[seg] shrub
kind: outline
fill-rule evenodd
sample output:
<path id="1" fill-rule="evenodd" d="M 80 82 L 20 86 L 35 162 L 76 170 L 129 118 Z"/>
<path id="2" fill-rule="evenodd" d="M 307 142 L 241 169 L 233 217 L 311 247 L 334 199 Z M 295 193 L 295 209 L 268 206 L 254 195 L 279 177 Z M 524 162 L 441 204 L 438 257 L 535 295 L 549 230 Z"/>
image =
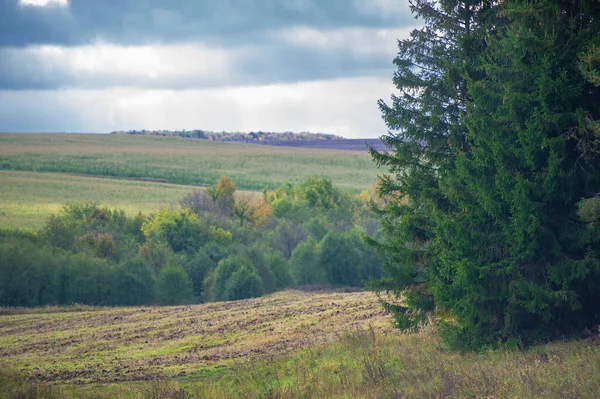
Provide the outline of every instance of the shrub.
<path id="1" fill-rule="evenodd" d="M 262 296 L 265 293 L 262 282 L 258 274 L 250 269 L 246 266 L 241 266 L 231 275 L 227 281 L 225 288 L 225 294 L 224 296 L 226 300 L 235 300 L 258 297 Z"/>
<path id="2" fill-rule="evenodd" d="M 239 255 L 230 256 L 220 261 L 215 270 L 214 281 L 211 290 L 211 299 L 215 301 L 223 301 L 227 300 L 227 293 L 228 281 L 239 268 L 245 267 L 249 270 L 255 270 L 252 261 L 245 255 Z"/>
<path id="3" fill-rule="evenodd" d="M 145 305 L 153 303 L 154 300 L 155 278 L 153 273 L 149 266 L 140 258 L 133 258 L 125 261 L 118 265 L 115 273 L 113 287 L 112 304 L 117 305 Z"/>
<path id="4" fill-rule="evenodd" d="M 327 284 L 327 274 L 319 262 L 320 254 L 320 248 L 317 242 L 310 236 L 307 240 L 299 244 L 293 251 L 290 261 L 292 272 L 296 285 Z"/>
<path id="5" fill-rule="evenodd" d="M 164 305 L 177 305 L 193 303 L 194 301 L 194 297 L 192 285 L 184 269 L 180 266 L 167 265 L 160 271 L 157 282 L 157 292 L 160 303 Z"/>

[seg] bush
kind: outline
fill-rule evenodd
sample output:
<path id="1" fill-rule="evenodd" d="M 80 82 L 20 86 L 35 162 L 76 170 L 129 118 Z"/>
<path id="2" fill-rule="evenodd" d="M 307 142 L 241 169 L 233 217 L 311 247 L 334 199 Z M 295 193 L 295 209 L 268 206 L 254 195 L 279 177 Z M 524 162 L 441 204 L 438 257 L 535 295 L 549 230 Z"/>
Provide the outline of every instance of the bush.
<path id="1" fill-rule="evenodd" d="M 167 265 L 160 271 L 157 282 L 157 292 L 160 303 L 164 305 L 177 305 L 194 303 L 194 297 L 192 285 L 183 267 L 179 266 Z"/>
<path id="2" fill-rule="evenodd" d="M 320 243 L 319 265 L 326 271 L 328 283 L 352 286 L 362 286 L 364 273 L 361 252 L 357 249 L 350 233 L 329 232 Z"/>
<path id="3" fill-rule="evenodd" d="M 139 258 L 134 258 L 125 261 L 118 265 L 115 273 L 113 287 L 112 304 L 117 305 L 125 305 L 129 306 L 136 305 L 145 305 L 153 303 L 155 294 L 155 278 L 151 269 L 144 261 Z"/>
<path id="4" fill-rule="evenodd" d="M 215 269 L 215 263 L 207 254 L 204 250 L 200 249 L 193 255 L 192 259 L 185 263 L 184 267 L 192 284 L 194 294 L 198 298 L 202 298 L 203 283 L 208 274 Z"/>
<path id="5" fill-rule="evenodd" d="M 293 251 L 290 261 L 292 271 L 296 285 L 327 284 L 327 274 L 319 262 L 320 254 L 320 248 L 317 242 L 311 237 L 299 244 Z"/>
<path id="6" fill-rule="evenodd" d="M 255 270 L 252 261 L 245 255 L 239 255 L 230 256 L 220 261 L 215 270 L 214 281 L 211 290 L 211 298 L 215 301 L 227 301 L 227 287 L 228 281 L 239 268 L 244 267 L 248 268 L 250 270 Z"/>
<path id="7" fill-rule="evenodd" d="M 250 269 L 246 266 L 241 266 L 230 276 L 226 283 L 224 296 L 225 300 L 235 300 L 258 297 L 262 296 L 265 292 L 262 282 L 258 274 Z"/>

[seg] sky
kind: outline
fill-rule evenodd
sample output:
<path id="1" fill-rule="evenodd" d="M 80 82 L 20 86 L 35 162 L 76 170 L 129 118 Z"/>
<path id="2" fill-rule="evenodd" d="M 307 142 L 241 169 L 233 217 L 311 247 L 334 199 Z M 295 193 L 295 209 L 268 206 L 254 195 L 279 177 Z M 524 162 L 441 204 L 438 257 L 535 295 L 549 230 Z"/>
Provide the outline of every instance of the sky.
<path id="1" fill-rule="evenodd" d="M 407 0 L 0 0 L 0 131 L 106 133 L 114 130 L 147 129 L 235 131 L 305 131 L 331 133 L 350 138 L 379 137 L 387 131 L 377 106 L 378 99 L 388 100 L 394 92 L 392 81 L 398 39 L 406 38 L 417 24 L 408 8 Z"/>

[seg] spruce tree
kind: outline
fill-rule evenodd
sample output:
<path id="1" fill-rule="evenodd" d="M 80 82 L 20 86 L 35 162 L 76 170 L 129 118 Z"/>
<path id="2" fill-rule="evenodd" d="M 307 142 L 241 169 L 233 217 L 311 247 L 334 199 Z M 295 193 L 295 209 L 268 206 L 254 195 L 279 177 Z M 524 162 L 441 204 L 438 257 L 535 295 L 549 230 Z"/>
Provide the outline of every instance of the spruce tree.
<path id="1" fill-rule="evenodd" d="M 402 304 L 388 304 L 401 327 L 409 330 L 433 312 L 439 321 L 444 339 L 455 346 L 474 348 L 505 341 L 524 344 L 584 330 L 598 323 L 600 315 L 600 233 L 595 212 L 600 184 L 598 145 L 599 141 L 600 94 L 597 83 L 600 3 L 589 1 L 536 1 L 506 0 L 502 2 L 413 2 L 413 11 L 425 18 L 425 27 L 400 45 L 395 82 L 402 95 L 396 96 L 392 107 L 380 104 L 391 134 L 385 139 L 394 151 L 390 154 L 374 154 L 375 161 L 388 166 L 393 175 L 385 180 L 381 193 L 396 196 L 381 212 L 387 240 L 379 244 L 386 254 L 388 278 L 379 284 L 402 297 Z M 416 49 L 427 49 L 426 55 L 440 49 L 436 40 L 417 41 L 431 24 L 447 29 L 441 36 L 455 41 L 446 58 L 430 58 L 430 64 Z M 455 35 L 442 21 L 460 21 L 460 15 L 471 15 L 472 27 L 459 23 Z M 413 96 L 405 94 L 413 81 L 418 84 Z"/>
<path id="2" fill-rule="evenodd" d="M 436 305 L 450 309 L 460 323 L 446 327 L 449 340 L 480 346 L 500 339 L 525 344 L 592 328 L 600 315 L 600 235 L 577 215 L 578 202 L 600 191 L 600 173 L 591 153 L 587 160 L 581 150 L 582 135 L 573 132 L 589 132 L 590 122 L 600 117 L 600 92 L 583 74 L 579 57 L 597 40 L 600 29 L 600 6 L 598 2 L 546 0 L 536 1 L 506 0 L 497 7 L 495 14 L 501 29 L 486 32 L 487 49 L 477 63 L 486 78 L 469 82 L 469 99 L 465 120 L 467 131 L 465 146 L 457 152 L 455 169 L 441 178 L 446 196 L 461 211 L 437 214 L 438 226 L 434 244 L 442 259 L 431 288 L 436 296 Z"/>
<path id="3" fill-rule="evenodd" d="M 446 0 L 438 1 L 410 0 L 411 11 L 425 23 L 421 29 L 415 29 L 409 38 L 398 42 L 399 51 L 394 63 L 397 67 L 393 80 L 398 90 L 389 105 L 380 99 L 379 106 L 390 132 L 382 138 L 390 151 L 378 152 L 371 148 L 371 153 L 378 166 L 386 167 L 391 174 L 382 176 L 378 189 L 380 195 L 391 199 L 383 209 L 378 209 L 386 239 L 377 243 L 370 239 L 371 244 L 379 248 L 384 255 L 384 268 L 388 276 L 374 283 L 377 289 L 388 291 L 403 299 L 403 304 L 386 303 L 386 307 L 394 313 L 399 328 L 411 329 L 423 321 L 434 308 L 433 293 L 428 289 L 427 282 L 430 271 L 437 261 L 437 255 L 430 243 L 435 236 L 435 213 L 451 212 L 456 206 L 445 197 L 440 184 L 440 177 L 453 171 L 455 162 L 454 148 L 463 147 L 466 130 L 463 119 L 468 101 L 468 82 L 478 78 L 474 65 L 475 56 L 486 46 L 478 33 L 485 25 L 493 1 L 466 1 Z"/>

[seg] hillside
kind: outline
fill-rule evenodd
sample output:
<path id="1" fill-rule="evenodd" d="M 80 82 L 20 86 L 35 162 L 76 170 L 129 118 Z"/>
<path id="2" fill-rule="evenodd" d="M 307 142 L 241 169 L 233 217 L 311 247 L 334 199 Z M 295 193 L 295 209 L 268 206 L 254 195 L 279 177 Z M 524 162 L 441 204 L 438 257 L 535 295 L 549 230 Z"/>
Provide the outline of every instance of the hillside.
<path id="1" fill-rule="evenodd" d="M 298 291 L 289 291 L 262 298 L 238 301 L 174 307 L 108 308 L 86 308 L 82 311 L 64 311 L 59 308 L 40 311 L 0 309 L 0 313 L 25 313 L 0 316 L 0 361 L 35 380 L 68 383 L 110 382 L 144 380 L 163 377 L 201 376 L 248 361 L 268 357 L 329 340 L 344 332 L 370 325 L 379 332 L 391 333 L 391 324 L 373 293 L 309 293 Z"/>
<path id="2" fill-rule="evenodd" d="M 423 329 L 417 334 L 404 335 L 392 328 L 388 316 L 383 315 L 374 295 L 369 293 L 337 293 L 288 291 L 259 299 L 191 306 L 131 308 L 96 308 L 2 309 L 0 326 L 0 398 L 236 398 L 440 398 L 463 397 L 524 398 L 597 398 L 600 394 L 600 347 L 598 338 L 536 346 L 525 351 L 492 350 L 479 353 L 461 354 L 447 350 L 431 327 Z"/>
<path id="3" fill-rule="evenodd" d="M 66 203 L 75 202 L 97 202 L 107 206 L 125 210 L 128 215 L 132 216 L 140 212 L 147 214 L 165 206 L 176 205 L 181 198 L 194 189 L 190 186 L 121 179 L 58 173 L 0 170 L 0 226 L 15 228 L 41 228 L 51 214 L 56 214 Z"/>
<path id="4" fill-rule="evenodd" d="M 40 228 L 48 217 L 68 202 L 94 202 L 125 210 L 130 216 L 140 212 L 149 213 L 162 207 L 177 204 L 183 196 L 199 187 L 214 184 L 221 175 L 229 176 L 242 194 L 280 186 L 289 183 L 296 183 L 314 175 L 327 176 L 335 184 L 355 192 L 367 189 L 376 178 L 378 171 L 367 152 L 329 150 L 317 148 L 287 148 L 168 137 L 120 135 L 44 134 L 16 134 L 0 133 L 0 227 L 29 228 Z M 340 140 L 321 140 L 326 143 Z"/>

